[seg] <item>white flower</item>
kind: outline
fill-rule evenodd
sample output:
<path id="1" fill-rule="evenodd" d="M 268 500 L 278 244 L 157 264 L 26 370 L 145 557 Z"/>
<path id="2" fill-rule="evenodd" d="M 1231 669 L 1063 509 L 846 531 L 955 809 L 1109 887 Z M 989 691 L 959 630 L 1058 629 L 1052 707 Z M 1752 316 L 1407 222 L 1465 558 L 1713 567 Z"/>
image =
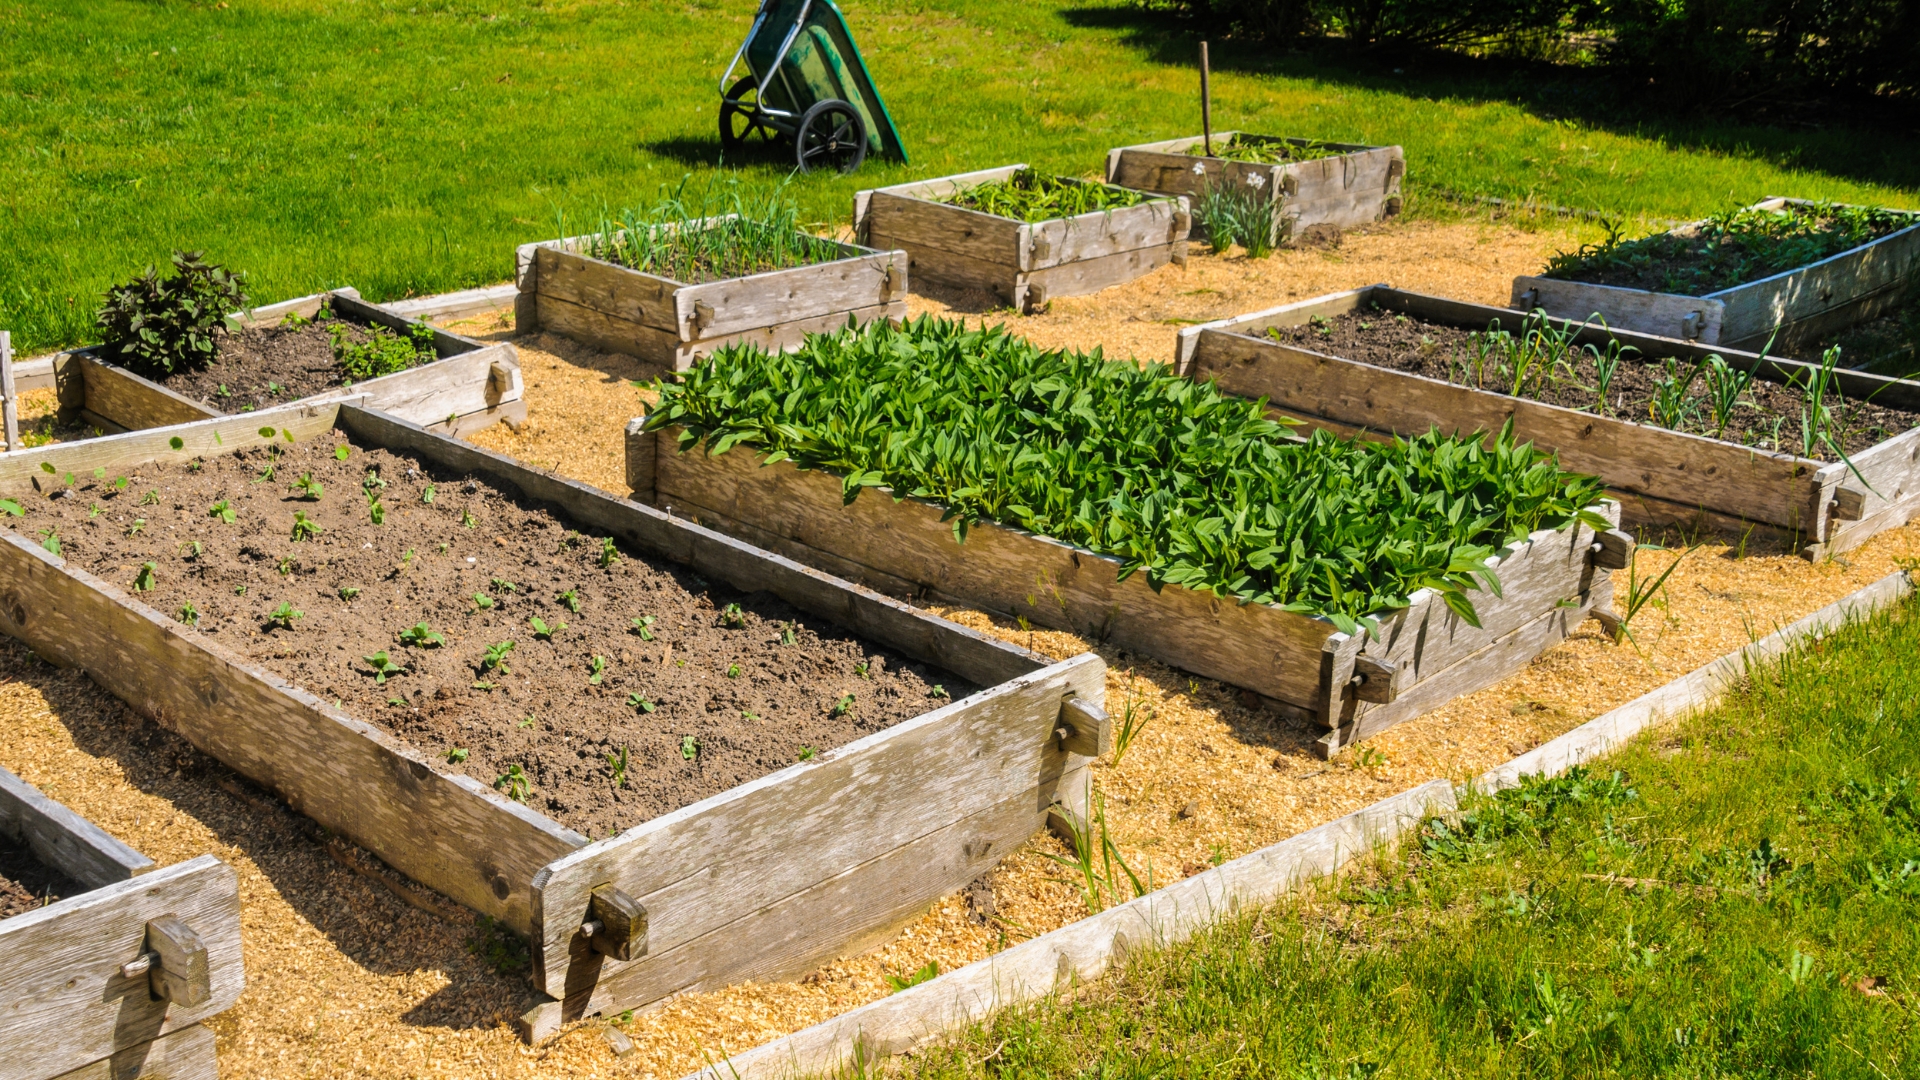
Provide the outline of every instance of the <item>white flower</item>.
<path id="1" fill-rule="evenodd" d="M 1256 189 L 1262 188 L 1265 184 L 1267 179 L 1264 175 L 1257 173 L 1248 173 L 1245 181 L 1252 187 Z"/>
<path id="2" fill-rule="evenodd" d="M 1204 162 L 1196 162 L 1192 167 L 1192 172 L 1197 176 L 1204 176 L 1206 171 Z"/>

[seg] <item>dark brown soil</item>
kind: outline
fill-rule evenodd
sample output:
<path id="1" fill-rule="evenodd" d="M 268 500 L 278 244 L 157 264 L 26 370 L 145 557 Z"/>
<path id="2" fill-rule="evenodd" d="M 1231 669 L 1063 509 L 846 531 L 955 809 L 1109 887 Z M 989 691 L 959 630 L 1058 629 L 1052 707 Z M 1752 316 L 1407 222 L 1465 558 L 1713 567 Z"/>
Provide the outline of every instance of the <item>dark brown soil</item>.
<path id="1" fill-rule="evenodd" d="M 1916 299 L 1884 316 L 1852 327 L 1822 342 L 1802 358 L 1817 361 L 1827 348 L 1837 344 L 1841 349 L 1840 364 L 1886 376 L 1904 378 L 1920 372 L 1920 299 Z"/>
<path id="2" fill-rule="evenodd" d="M 597 838 L 608 835 L 938 707 L 975 689 L 943 671 L 920 665 L 764 594 L 741 594 L 677 566 L 617 549 L 611 567 L 601 567 L 603 543 L 515 496 L 388 451 L 352 448 L 343 462 L 334 453 L 348 442 L 336 433 L 270 456 L 263 448 L 140 475 L 120 495 L 88 478 L 66 498 L 29 498 L 19 532 L 38 539 L 53 528 L 65 557 L 178 620 L 185 604 L 198 613 L 198 630 L 297 684 L 511 795 L 516 765 L 530 784 L 529 805 Z M 441 645 L 409 646 L 400 633 L 422 621 L 446 639 Z M 371 473 L 378 481 L 385 522 L 375 526 L 362 487 Z M 407 670 L 379 684 L 367 657 L 382 653 Z M 317 502 L 301 497 L 289 484 L 308 474 L 324 488 Z M 509 641 L 504 670 L 483 663 L 488 646 Z M 300 542 L 292 538 L 298 512 L 324 531 Z M 300 613 L 290 629 L 271 615 L 283 603 Z M 229 525 L 209 513 L 222 500 L 237 519 Z M 154 563 L 152 589 L 138 592 L 145 562 Z M 626 752 L 625 787 L 615 785 L 616 757 Z M 534 617 L 555 629 L 550 638 L 535 635 Z M 595 655 L 605 664 L 599 683 L 590 682 Z M 632 625 L 651 616 L 647 640 Z"/>
<path id="3" fill-rule="evenodd" d="M 217 359 L 207 367 L 157 380 L 168 388 L 223 412 L 235 413 L 287 403 L 347 385 L 348 375 L 337 359 L 325 323 L 310 323 L 298 326 L 251 327 L 221 335 Z M 340 318 L 350 340 L 358 344 L 370 336 L 360 325 Z"/>
<path id="4" fill-rule="evenodd" d="M 1474 362 L 1484 333 L 1376 308 L 1270 332 L 1270 336 L 1302 348 L 1463 385 L 1475 385 Z M 1676 429 L 1763 449 L 1802 453 L 1801 431 L 1805 397 L 1799 389 L 1755 379 L 1736 406 L 1726 427 L 1718 433 L 1708 401 L 1705 370 L 1685 395 L 1689 411 Z M 1628 355 L 1612 380 L 1605 405 L 1607 415 L 1653 424 L 1656 383 L 1671 376 L 1684 384 L 1693 365 L 1676 362 L 1670 374 L 1665 358 Z M 1848 454 L 1856 453 L 1920 423 L 1920 415 L 1867 402 L 1838 402 L 1830 395 L 1827 401 L 1839 423 L 1836 440 Z M 1541 365 L 1550 374 L 1529 384 L 1521 396 L 1588 412 L 1597 408 L 1596 371 L 1591 354 L 1577 350 L 1562 357 L 1563 366 Z M 1503 394 L 1511 389 L 1514 376 L 1492 356 L 1482 365 L 1477 385 Z M 1831 460 L 1833 451 L 1821 444 L 1808 457 Z M 1523 329 L 1517 325 L 1501 328 L 1518 337 Z"/>
<path id="5" fill-rule="evenodd" d="M 25 843 L 0 835 L 0 920 L 25 913 L 59 900 L 85 891 L 84 887 L 41 862 Z"/>

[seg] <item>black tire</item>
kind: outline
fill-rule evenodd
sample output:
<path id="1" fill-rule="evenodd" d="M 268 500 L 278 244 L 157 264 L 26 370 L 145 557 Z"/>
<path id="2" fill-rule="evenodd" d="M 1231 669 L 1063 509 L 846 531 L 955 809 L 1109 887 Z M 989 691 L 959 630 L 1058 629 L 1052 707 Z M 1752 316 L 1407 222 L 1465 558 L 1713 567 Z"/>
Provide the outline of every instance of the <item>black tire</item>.
<path id="1" fill-rule="evenodd" d="M 761 145 L 773 142 L 779 135 L 758 111 L 758 84 L 754 77 L 748 75 L 736 82 L 724 95 L 719 114 L 719 133 L 723 148 L 731 150 L 747 145 Z"/>
<path id="2" fill-rule="evenodd" d="M 862 164 L 867 152 L 867 134 L 864 122 L 858 112 L 845 101 L 830 99 L 815 104 L 804 113 L 796 126 L 794 139 L 796 161 L 800 171 L 806 172 L 825 167 L 831 167 L 842 173 L 851 173 Z"/>

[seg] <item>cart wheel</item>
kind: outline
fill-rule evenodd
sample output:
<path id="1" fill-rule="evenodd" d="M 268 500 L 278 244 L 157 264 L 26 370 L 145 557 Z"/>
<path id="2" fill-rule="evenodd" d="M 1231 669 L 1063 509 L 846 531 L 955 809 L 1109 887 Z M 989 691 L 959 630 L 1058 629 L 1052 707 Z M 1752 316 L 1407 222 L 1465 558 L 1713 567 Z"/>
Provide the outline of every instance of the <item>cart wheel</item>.
<path id="1" fill-rule="evenodd" d="M 842 173 L 853 172 L 863 162 L 867 151 L 867 135 L 864 122 L 852 106 L 842 100 L 830 99 L 816 104 L 804 113 L 796 126 L 795 149 L 798 167 L 803 172 L 830 167 Z"/>
<path id="2" fill-rule="evenodd" d="M 737 81 L 724 95 L 719 114 L 719 133 L 724 149 L 734 149 L 750 142 L 771 143 L 778 134 L 765 120 L 758 110 L 757 80 L 749 75 Z"/>

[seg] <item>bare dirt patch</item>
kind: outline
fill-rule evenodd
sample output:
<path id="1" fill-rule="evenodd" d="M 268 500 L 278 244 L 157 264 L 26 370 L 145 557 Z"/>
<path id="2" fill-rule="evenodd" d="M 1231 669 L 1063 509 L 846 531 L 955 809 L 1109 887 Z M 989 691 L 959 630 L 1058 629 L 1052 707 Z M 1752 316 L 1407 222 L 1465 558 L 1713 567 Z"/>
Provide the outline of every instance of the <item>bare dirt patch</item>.
<path id="1" fill-rule="evenodd" d="M 26 843 L 0 836 L 0 920 L 19 915 L 84 891 L 84 887 L 39 860 Z"/>

